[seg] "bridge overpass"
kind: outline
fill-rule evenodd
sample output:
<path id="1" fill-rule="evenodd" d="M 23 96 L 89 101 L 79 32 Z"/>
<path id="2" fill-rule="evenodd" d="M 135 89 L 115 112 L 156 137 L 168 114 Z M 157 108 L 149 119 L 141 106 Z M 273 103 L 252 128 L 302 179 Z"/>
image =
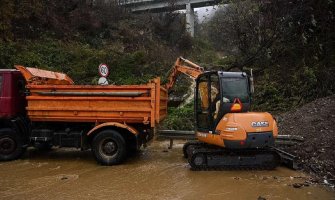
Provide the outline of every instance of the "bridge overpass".
<path id="1" fill-rule="evenodd" d="M 194 8 L 197 8 L 215 5 L 219 3 L 224 3 L 229 1 L 227 0 L 118 0 L 118 4 L 125 7 L 129 8 L 132 12 L 137 13 L 148 12 L 146 11 L 153 12 L 164 12 L 176 10 L 186 10 L 186 29 L 191 36 L 194 37 L 194 20 L 195 22 Z"/>

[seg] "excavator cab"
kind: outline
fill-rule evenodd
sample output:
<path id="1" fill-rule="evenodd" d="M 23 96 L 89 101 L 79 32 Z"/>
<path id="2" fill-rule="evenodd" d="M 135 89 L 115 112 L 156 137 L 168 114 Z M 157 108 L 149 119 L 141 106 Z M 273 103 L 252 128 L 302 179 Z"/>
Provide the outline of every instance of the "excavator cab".
<path id="1" fill-rule="evenodd" d="M 251 97 L 251 81 L 247 75 L 243 72 L 205 72 L 199 75 L 196 80 L 195 103 L 196 131 L 196 136 L 198 141 L 189 142 L 184 145 L 183 149 L 184 155 L 188 160 L 192 169 L 196 170 L 209 169 L 242 168 L 249 168 L 272 169 L 276 167 L 280 160 L 279 154 L 270 147 L 274 144 L 274 140 L 278 133 L 276 122 L 270 114 L 265 112 L 248 112 L 250 107 Z"/>
<path id="2" fill-rule="evenodd" d="M 225 114 L 233 112 L 247 112 L 250 106 L 251 96 L 249 80 L 248 76 L 243 72 L 230 72 L 214 71 L 212 72 L 206 72 L 198 76 L 196 80 L 195 105 L 196 125 L 198 132 L 209 133 L 215 133 L 216 126 Z"/>

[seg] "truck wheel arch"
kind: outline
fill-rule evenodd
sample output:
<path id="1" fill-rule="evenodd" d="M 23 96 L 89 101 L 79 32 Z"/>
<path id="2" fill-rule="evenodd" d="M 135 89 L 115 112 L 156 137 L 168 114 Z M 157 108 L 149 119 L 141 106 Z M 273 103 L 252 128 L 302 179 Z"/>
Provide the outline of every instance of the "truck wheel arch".
<path id="1" fill-rule="evenodd" d="M 131 133 L 135 136 L 139 134 L 138 130 L 131 126 L 124 124 L 123 124 L 116 122 L 105 122 L 107 123 L 103 123 L 96 126 L 87 133 L 86 135 L 89 137 L 93 135 L 100 130 L 104 130 L 102 129 L 109 127 L 114 127 L 118 128 L 125 129 Z"/>

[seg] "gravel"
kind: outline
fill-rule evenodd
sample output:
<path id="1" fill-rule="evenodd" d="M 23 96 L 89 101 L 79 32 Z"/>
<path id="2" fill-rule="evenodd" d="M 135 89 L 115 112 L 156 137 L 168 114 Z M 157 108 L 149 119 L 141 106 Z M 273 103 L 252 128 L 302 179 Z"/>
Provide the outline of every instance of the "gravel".
<path id="1" fill-rule="evenodd" d="M 318 99 L 301 107 L 276 117 L 279 125 L 279 133 L 285 135 L 296 135 L 304 137 L 304 141 L 294 146 L 288 147 L 285 150 L 300 157 L 299 160 L 303 165 L 303 170 L 311 174 L 320 183 L 334 185 L 335 183 L 335 127 L 335 95 L 324 98 Z"/>

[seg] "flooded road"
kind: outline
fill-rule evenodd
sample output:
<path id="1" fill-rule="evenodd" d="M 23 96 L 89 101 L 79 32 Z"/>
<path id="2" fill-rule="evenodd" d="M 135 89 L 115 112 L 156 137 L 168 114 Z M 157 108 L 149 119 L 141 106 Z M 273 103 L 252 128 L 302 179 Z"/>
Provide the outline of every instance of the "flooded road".
<path id="1" fill-rule="evenodd" d="M 81 152 L 76 150 L 54 149 L 48 153 L 30 149 L 23 159 L 15 161 L 0 163 L 0 199 L 127 199 L 183 199 L 187 200 L 202 199 L 257 199 L 261 197 L 268 199 L 335 199 L 335 192 L 325 187 L 318 185 L 305 186 L 298 188 L 293 187 L 293 183 L 304 183 L 308 178 L 305 174 L 280 167 L 272 171 L 191 171 L 186 160 L 182 158 L 182 142 L 175 144 L 172 150 L 167 150 L 168 142 L 155 142 L 147 148 L 121 165 L 109 167 L 97 165 L 90 151 Z"/>

